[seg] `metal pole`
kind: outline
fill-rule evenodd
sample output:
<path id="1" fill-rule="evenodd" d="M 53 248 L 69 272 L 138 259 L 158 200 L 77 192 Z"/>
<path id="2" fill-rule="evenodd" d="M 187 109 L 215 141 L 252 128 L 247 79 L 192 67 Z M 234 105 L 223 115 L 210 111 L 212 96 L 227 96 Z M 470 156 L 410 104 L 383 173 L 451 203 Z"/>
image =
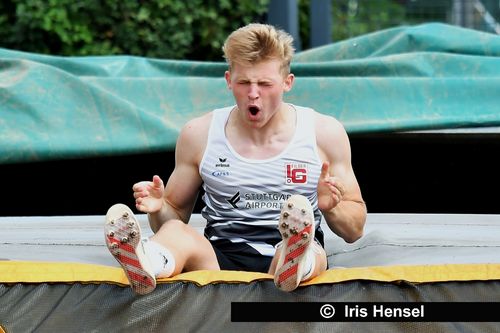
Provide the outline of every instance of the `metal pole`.
<path id="1" fill-rule="evenodd" d="M 297 0 L 271 0 L 269 5 L 268 16 L 268 23 L 273 25 L 288 32 L 294 39 L 294 46 L 297 51 L 301 51 L 301 41 L 299 32 L 298 13 L 298 7 Z"/>
<path id="2" fill-rule="evenodd" d="M 453 25 L 462 26 L 464 25 L 464 20 L 463 7 L 464 9 L 463 2 L 465 0 L 453 0 L 452 7 L 452 23 Z"/>
<path id="3" fill-rule="evenodd" d="M 331 37 L 332 33 L 332 23 L 331 0 L 310 0 L 310 47 L 312 48 L 331 43 L 332 39 Z"/>

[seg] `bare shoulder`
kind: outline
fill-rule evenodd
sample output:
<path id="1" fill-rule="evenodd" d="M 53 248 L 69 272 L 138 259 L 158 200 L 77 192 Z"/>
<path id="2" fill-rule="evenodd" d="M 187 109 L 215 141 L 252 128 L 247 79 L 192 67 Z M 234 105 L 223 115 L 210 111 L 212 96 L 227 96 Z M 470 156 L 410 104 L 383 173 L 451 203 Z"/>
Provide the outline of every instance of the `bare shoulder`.
<path id="1" fill-rule="evenodd" d="M 210 112 L 206 114 L 189 120 L 182 128 L 178 137 L 176 150 L 192 157 L 197 160 L 201 159 L 207 140 L 213 112 Z"/>
<path id="2" fill-rule="evenodd" d="M 209 134 L 208 133 L 208 129 L 209 129 L 212 116 L 212 112 L 203 115 L 195 118 L 190 119 L 183 127 L 182 127 L 180 135 L 194 136 L 196 139 L 196 133 L 200 133 L 201 132 Z"/>
<path id="3" fill-rule="evenodd" d="M 342 123 L 333 116 L 323 114 L 315 111 L 315 128 L 316 132 L 317 142 L 320 148 L 332 146 L 332 143 L 343 144 L 348 143 L 348 139 L 346 131 Z"/>

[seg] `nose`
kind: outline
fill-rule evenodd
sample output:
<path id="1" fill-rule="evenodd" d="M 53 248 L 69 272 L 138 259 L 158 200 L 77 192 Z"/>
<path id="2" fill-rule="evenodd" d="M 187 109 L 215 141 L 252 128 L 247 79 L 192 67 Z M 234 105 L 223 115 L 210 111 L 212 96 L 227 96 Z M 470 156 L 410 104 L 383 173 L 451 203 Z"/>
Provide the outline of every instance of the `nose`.
<path id="1" fill-rule="evenodd" d="M 254 100 L 258 98 L 259 97 L 259 93 L 258 84 L 254 83 L 249 84 L 248 97 L 250 100 Z"/>

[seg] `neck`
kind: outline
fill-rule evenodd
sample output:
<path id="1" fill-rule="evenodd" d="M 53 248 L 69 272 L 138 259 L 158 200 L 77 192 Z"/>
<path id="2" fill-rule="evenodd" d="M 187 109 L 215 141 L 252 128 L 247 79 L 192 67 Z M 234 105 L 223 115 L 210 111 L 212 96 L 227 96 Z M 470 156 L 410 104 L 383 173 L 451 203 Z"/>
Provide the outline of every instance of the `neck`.
<path id="1" fill-rule="evenodd" d="M 279 110 L 261 127 L 253 127 L 248 125 L 244 120 L 239 117 L 239 113 L 237 109 L 233 110 L 226 126 L 226 136 L 228 140 L 233 147 L 240 155 L 251 158 L 269 158 L 281 152 L 288 144 L 291 140 L 295 132 L 296 122 L 296 113 L 294 109 L 287 104 L 282 104 Z"/>
<path id="2" fill-rule="evenodd" d="M 241 135 L 246 137 L 256 144 L 265 143 L 271 138 L 275 137 L 275 136 L 284 134 L 295 128 L 295 112 L 288 104 L 282 103 L 278 109 L 260 126 L 256 126 L 247 122 L 242 114 L 235 110 L 233 120 L 231 124 Z"/>

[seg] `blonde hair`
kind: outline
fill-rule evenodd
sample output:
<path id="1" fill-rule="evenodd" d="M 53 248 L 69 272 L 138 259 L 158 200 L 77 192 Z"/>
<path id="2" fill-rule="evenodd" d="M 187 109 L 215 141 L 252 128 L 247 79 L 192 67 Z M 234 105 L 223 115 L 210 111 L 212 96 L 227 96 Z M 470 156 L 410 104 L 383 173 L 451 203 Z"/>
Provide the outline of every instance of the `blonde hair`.
<path id="1" fill-rule="evenodd" d="M 294 54 L 293 39 L 291 35 L 284 31 L 267 24 L 251 23 L 232 32 L 226 40 L 222 48 L 225 58 L 230 70 L 234 64 L 249 65 L 255 64 L 262 61 L 276 59 L 281 61 L 281 70 L 284 76 L 290 73 L 290 66 L 291 60 Z"/>

